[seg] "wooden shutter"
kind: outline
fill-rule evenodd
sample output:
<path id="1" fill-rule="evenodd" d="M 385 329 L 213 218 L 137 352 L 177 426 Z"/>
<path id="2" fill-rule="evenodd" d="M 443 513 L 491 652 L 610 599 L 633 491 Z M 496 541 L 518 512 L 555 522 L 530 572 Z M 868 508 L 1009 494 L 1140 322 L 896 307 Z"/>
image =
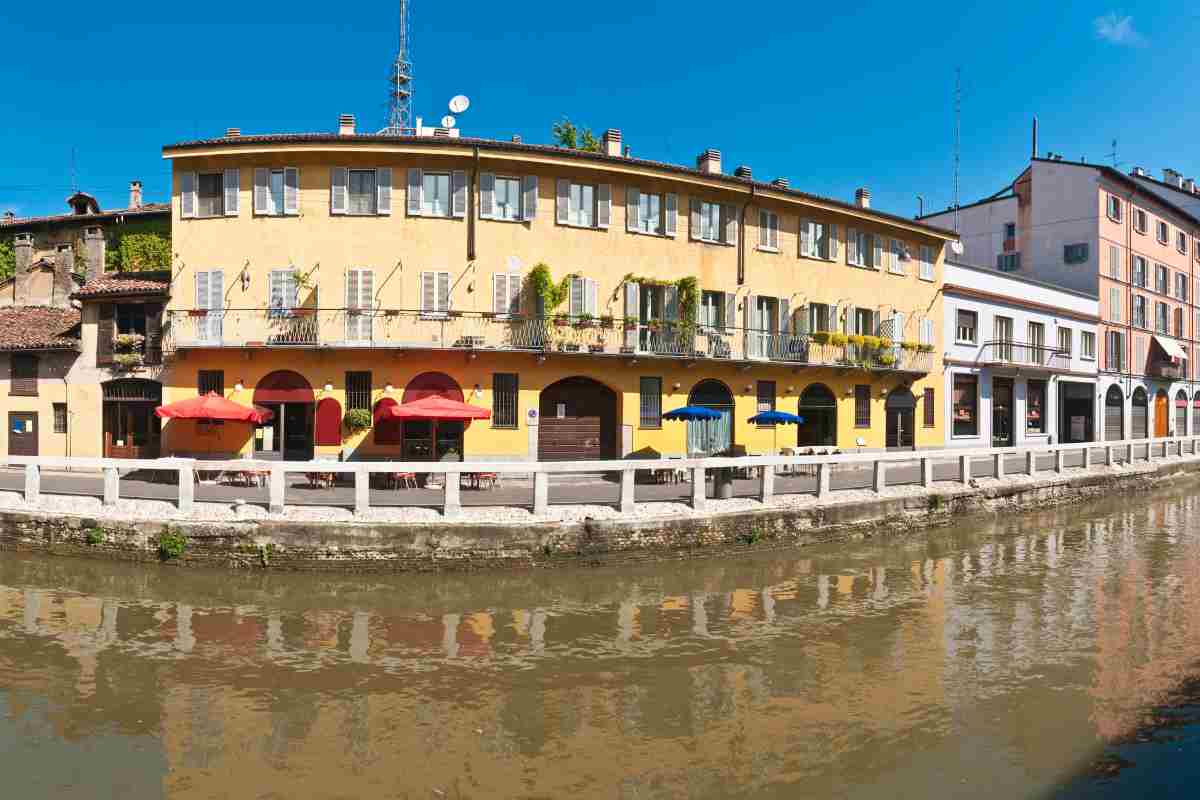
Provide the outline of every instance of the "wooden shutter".
<path id="1" fill-rule="evenodd" d="M 380 215 L 390 215 L 392 208 L 392 168 L 382 167 L 376 170 L 377 212 Z"/>
<path id="2" fill-rule="evenodd" d="M 630 281 L 624 284 L 624 315 L 627 320 L 638 320 L 640 316 L 640 284 Z M 624 333 L 625 347 L 636 349 L 638 342 L 638 331 L 636 325 L 630 326 L 626 323 Z"/>
<path id="3" fill-rule="evenodd" d="M 99 306 L 97 333 L 97 364 L 105 365 L 113 363 L 113 346 L 115 307 L 113 303 L 104 303 Z"/>
<path id="4" fill-rule="evenodd" d="M 923 392 L 923 419 L 925 427 L 934 427 L 936 423 L 935 414 L 935 392 L 933 388 L 925 388 Z"/>
<path id="5" fill-rule="evenodd" d="M 827 257 L 831 260 L 837 260 L 839 253 L 838 227 L 835 223 L 828 226 L 828 252 Z"/>
<path id="6" fill-rule="evenodd" d="M 225 216 L 237 216 L 239 212 L 240 186 L 240 170 L 236 168 L 224 169 L 223 179 L 224 211 Z"/>
<path id="7" fill-rule="evenodd" d="M 812 234 L 810 221 L 802 218 L 799 225 L 800 233 L 800 257 L 809 257 L 811 250 L 811 242 Z"/>
<path id="8" fill-rule="evenodd" d="M 436 311 L 436 275 L 432 272 L 421 272 L 421 311 L 428 313 Z"/>
<path id="9" fill-rule="evenodd" d="M 768 233 L 767 229 L 768 219 L 768 212 L 760 209 L 758 217 L 758 247 L 768 247 Z"/>
<path id="10" fill-rule="evenodd" d="M 556 181 L 556 221 L 561 224 L 565 224 L 569 222 L 569 210 L 570 180 L 561 178 Z"/>
<path id="11" fill-rule="evenodd" d="M 611 184 L 599 184 L 596 188 L 597 205 L 596 222 L 597 228 L 606 229 L 609 227 L 611 214 Z"/>
<path id="12" fill-rule="evenodd" d="M 437 310 L 440 312 L 447 312 L 450 308 L 450 274 L 447 272 L 439 272 L 437 275 Z"/>
<path id="13" fill-rule="evenodd" d="M 252 194 L 252 206 L 254 215 L 264 215 L 269 214 L 267 204 L 270 171 L 265 168 L 254 168 L 254 182 Z"/>
<path id="14" fill-rule="evenodd" d="M 665 194 L 664 229 L 665 236 L 674 237 L 677 231 L 678 199 L 677 194 L 671 193 Z"/>
<path id="15" fill-rule="evenodd" d="M 331 171 L 331 214 L 346 214 L 348 205 L 348 169 L 344 167 L 334 167 Z"/>
<path id="16" fill-rule="evenodd" d="M 462 218 L 466 216 L 467 208 L 467 187 L 466 172 L 463 170 L 456 170 L 451 173 L 451 188 L 452 192 L 451 215 L 456 218 Z"/>
<path id="17" fill-rule="evenodd" d="M 284 172 L 284 204 L 283 213 L 286 215 L 299 215 L 299 181 L 298 168 L 294 167 L 285 167 Z"/>
<path id="18" fill-rule="evenodd" d="M 640 190 L 636 187 L 628 186 L 625 205 L 626 221 L 627 231 L 634 232 L 640 230 L 639 219 L 640 213 L 639 209 L 640 205 Z"/>
<path id="19" fill-rule="evenodd" d="M 409 168 L 408 173 L 407 196 L 407 214 L 410 216 L 420 216 L 422 213 L 422 199 L 423 173 L 420 168 Z"/>
<path id="20" fill-rule="evenodd" d="M 495 174 L 490 172 L 481 172 L 479 178 L 480 188 L 479 217 L 483 219 L 489 219 L 493 217 L 495 197 Z"/>
<path id="21" fill-rule="evenodd" d="M 689 240 L 700 240 L 702 235 L 701 228 L 701 202 L 695 198 L 691 198 L 689 212 Z"/>
<path id="22" fill-rule="evenodd" d="M 144 362 L 149 365 L 156 365 L 162 362 L 162 319 L 163 307 L 161 303 L 148 303 L 144 307 L 146 326 L 146 335 L 144 353 Z"/>
<path id="23" fill-rule="evenodd" d="M 538 180 L 537 176 L 525 176 L 522 180 L 522 219 L 526 221 L 533 220 L 536 216 L 537 206 Z"/>
<path id="24" fill-rule="evenodd" d="M 182 218 L 194 218 L 196 214 L 196 197 L 197 175 L 195 172 L 183 172 L 180 176 L 180 206 Z"/>
<path id="25" fill-rule="evenodd" d="M 723 221 L 723 229 L 724 237 L 722 241 L 727 244 L 734 244 L 737 240 L 737 227 L 738 223 L 736 215 L 736 206 L 732 204 L 722 204 L 722 213 L 725 217 Z"/>

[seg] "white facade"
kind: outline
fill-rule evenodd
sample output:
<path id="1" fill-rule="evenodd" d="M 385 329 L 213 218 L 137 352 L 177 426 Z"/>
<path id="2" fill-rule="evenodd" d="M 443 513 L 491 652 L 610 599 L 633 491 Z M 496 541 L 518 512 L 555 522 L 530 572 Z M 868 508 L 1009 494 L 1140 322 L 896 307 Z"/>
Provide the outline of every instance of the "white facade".
<path id="1" fill-rule="evenodd" d="M 946 262 L 944 306 L 946 444 L 951 447 L 1014 446 L 1096 440 L 1102 438 L 1099 391 L 1097 387 L 1098 305 L 1097 298 L 989 269 Z M 1040 326 L 1042 346 L 1034 344 Z M 1069 331 L 1069 344 L 1062 338 Z"/>

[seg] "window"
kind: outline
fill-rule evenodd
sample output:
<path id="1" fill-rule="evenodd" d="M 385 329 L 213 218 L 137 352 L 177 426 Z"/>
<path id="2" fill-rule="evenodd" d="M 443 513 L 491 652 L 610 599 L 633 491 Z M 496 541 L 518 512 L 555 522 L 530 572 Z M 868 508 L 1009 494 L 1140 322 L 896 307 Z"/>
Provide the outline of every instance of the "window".
<path id="1" fill-rule="evenodd" d="M 1026 412 L 1026 429 L 1028 433 L 1042 434 L 1046 432 L 1045 418 L 1046 414 L 1046 382 L 1042 380 L 1035 380 L 1029 379 L 1027 383 Z"/>
<path id="2" fill-rule="evenodd" d="M 776 398 L 776 381 L 758 380 L 756 384 L 757 406 L 757 411 L 761 413 L 775 410 Z M 773 427 L 773 425 L 767 425 L 759 427 Z"/>
<path id="3" fill-rule="evenodd" d="M 1007 240 L 1011 240 L 1015 239 L 1016 233 L 1016 224 L 1012 222 L 1004 224 L 1004 238 Z"/>
<path id="4" fill-rule="evenodd" d="M 929 428 L 936 426 L 935 391 L 933 388 L 924 388 L 922 401 L 923 405 L 923 426 Z"/>
<path id="5" fill-rule="evenodd" d="M 115 334 L 136 334 L 145 336 L 147 332 L 147 326 L 146 305 L 137 303 L 116 304 L 114 311 L 115 321 Z"/>
<path id="6" fill-rule="evenodd" d="M 493 313 L 500 317 L 519 316 L 521 312 L 521 297 L 522 275 L 518 272 L 510 272 L 506 273 L 494 273 L 493 278 Z"/>
<path id="7" fill-rule="evenodd" d="M 1140 295 L 1134 295 L 1132 309 L 1132 324 L 1137 327 L 1142 328 L 1147 328 L 1147 302 L 1145 297 Z"/>
<path id="8" fill-rule="evenodd" d="M 1168 333 L 1169 316 L 1169 312 L 1167 304 L 1162 302 L 1155 303 L 1155 318 L 1156 324 L 1155 328 L 1156 332 L 1165 334 Z"/>
<path id="9" fill-rule="evenodd" d="M 701 301 L 698 313 L 698 324 L 707 329 L 722 328 L 726 325 L 725 316 L 726 293 L 714 291 L 703 291 L 701 295 Z"/>
<path id="10" fill-rule="evenodd" d="M 1176 231 L 1176 249 L 1182 254 L 1186 255 L 1188 250 L 1188 237 L 1185 231 Z"/>
<path id="11" fill-rule="evenodd" d="M 1173 313 L 1174 331 L 1174 336 L 1178 338 L 1184 338 L 1185 334 L 1184 329 L 1184 323 L 1183 308 L 1176 308 Z"/>
<path id="12" fill-rule="evenodd" d="M 52 403 L 53 419 L 53 432 L 57 434 L 63 434 L 67 433 L 68 416 L 67 411 L 67 407 L 65 403 Z"/>
<path id="13" fill-rule="evenodd" d="M 1148 229 L 1148 218 L 1146 212 L 1141 209 L 1134 209 L 1133 216 L 1133 226 L 1136 231 L 1141 234 L 1145 234 Z"/>
<path id="14" fill-rule="evenodd" d="M 1189 282 L 1188 277 L 1185 273 L 1175 273 L 1175 297 L 1186 302 L 1188 294 L 1188 286 Z"/>
<path id="15" fill-rule="evenodd" d="M 1064 261 L 1068 264 L 1082 264 L 1088 262 L 1089 249 L 1087 243 L 1079 243 L 1077 244 L 1069 244 L 1064 246 Z"/>
<path id="16" fill-rule="evenodd" d="M 584 227 L 593 227 L 595 216 L 595 187 L 591 185 L 571 183 L 569 191 L 568 214 L 568 224 Z"/>
<path id="17" fill-rule="evenodd" d="M 836 312 L 836 306 L 823 303 L 810 303 L 809 308 L 809 332 L 831 331 L 835 330 L 837 325 Z"/>
<path id="18" fill-rule="evenodd" d="M 854 229 L 847 229 L 847 263 L 856 266 L 877 269 L 881 268 L 883 259 L 882 246 L 883 239 L 873 234 Z"/>
<path id="19" fill-rule="evenodd" d="M 224 215 L 224 173 L 200 173 L 197 177 L 196 206 L 196 217 L 216 217 Z"/>
<path id="20" fill-rule="evenodd" d="M 1020 268 L 1020 253 L 1006 253 L 997 255 L 997 269 L 1006 272 L 1018 271 Z"/>
<path id="21" fill-rule="evenodd" d="M 644 193 L 639 193 L 636 215 L 637 231 L 652 234 L 661 234 L 663 230 L 662 212 L 663 208 L 662 198 L 660 194 Z"/>
<path id="22" fill-rule="evenodd" d="M 224 371 L 219 370 L 199 370 L 197 380 L 198 394 L 202 396 L 206 395 L 211 392 L 223 397 L 224 391 Z"/>
<path id="23" fill-rule="evenodd" d="M 298 169 L 294 167 L 282 168 L 255 168 L 254 173 L 254 186 L 253 197 L 254 215 L 259 216 L 299 215 L 299 190 Z"/>
<path id="24" fill-rule="evenodd" d="M 1148 276 L 1148 267 L 1146 259 L 1143 257 L 1135 255 L 1133 258 L 1133 268 L 1132 281 L 1134 285 L 1143 288 L 1147 288 Z"/>
<path id="25" fill-rule="evenodd" d="M 446 272 L 431 272 L 421 272 L 421 313 L 428 316 L 442 315 L 448 312 L 450 307 L 450 274 Z"/>
<path id="26" fill-rule="evenodd" d="M 1123 371 L 1125 362 L 1124 335 L 1122 332 L 1109 331 L 1106 335 L 1105 369 L 1112 371 Z"/>
<path id="27" fill-rule="evenodd" d="M 465 218 L 467 210 L 467 185 L 465 170 L 427 172 L 420 168 L 408 168 L 406 210 L 407 216 L 417 216 L 451 218 Z M 494 187 L 486 186 L 486 178 L 494 181 L 495 176 L 489 173 L 480 178 L 481 195 L 480 216 L 488 216 L 490 212 L 488 205 L 494 198 Z M 382 207 L 385 196 L 390 207 L 390 188 L 386 193 L 381 189 L 379 196 Z M 379 170 L 381 181 L 385 174 L 383 170 Z M 390 213 L 383 211 L 381 207 L 380 213 Z"/>
<path id="28" fill-rule="evenodd" d="M 922 245 L 919 250 L 920 262 L 919 277 L 923 280 L 932 281 L 935 279 L 934 274 L 935 252 L 933 247 L 926 245 Z"/>
<path id="29" fill-rule="evenodd" d="M 1169 224 L 1161 220 L 1156 222 L 1156 239 L 1162 244 L 1168 244 L 1170 240 Z"/>
<path id="30" fill-rule="evenodd" d="M 577 320 L 583 317 L 595 317 L 597 312 L 598 292 L 598 283 L 594 280 L 581 277 L 572 277 L 570 286 L 569 305 L 569 312 L 571 317 Z"/>
<path id="31" fill-rule="evenodd" d="M 919 344 L 926 345 L 934 345 L 934 321 L 930 319 L 921 319 L 919 327 Z"/>
<path id="32" fill-rule="evenodd" d="M 352 169 L 348 171 L 348 198 L 347 213 L 353 215 L 373 215 L 377 212 L 376 170 Z"/>
<path id="33" fill-rule="evenodd" d="M 910 256 L 907 244 L 897 239 L 890 239 L 888 262 L 888 273 L 902 275 L 906 274 L 904 263 L 910 260 Z"/>
<path id="34" fill-rule="evenodd" d="M 272 316 L 285 316 L 299 306 L 297 277 L 294 270 L 271 270 L 269 277 L 269 304 Z"/>
<path id="35" fill-rule="evenodd" d="M 222 322 L 224 305 L 223 272 L 219 270 L 195 272 L 195 309 L 204 313 L 196 318 L 194 332 L 196 339 L 202 341 L 220 341 L 222 337 Z"/>
<path id="36" fill-rule="evenodd" d="M 1107 310 L 1109 319 L 1114 322 L 1121 323 L 1121 309 L 1123 304 L 1121 298 L 1121 289 L 1112 286 L 1109 290 L 1109 300 Z"/>
<path id="37" fill-rule="evenodd" d="M 1122 265 L 1121 261 L 1120 248 L 1115 245 L 1110 245 L 1109 250 L 1109 276 L 1119 281 L 1122 277 Z"/>
<path id="38" fill-rule="evenodd" d="M 518 427 L 518 375 L 511 373 L 493 373 L 493 390 L 492 427 L 497 428 L 505 428 L 514 429 Z"/>
<path id="39" fill-rule="evenodd" d="M 1057 335 L 1058 337 L 1058 351 L 1069 356 L 1073 353 L 1073 330 L 1065 327 L 1059 327 Z"/>
<path id="40" fill-rule="evenodd" d="M 813 220 L 801 219 L 800 224 L 800 257 L 827 260 L 834 260 L 838 254 L 837 226 Z"/>
<path id="41" fill-rule="evenodd" d="M 479 218 L 507 221 L 526 221 L 535 219 L 537 202 L 537 176 L 516 177 L 512 176 L 501 176 L 488 172 L 480 173 L 479 182 L 480 197 L 479 204 Z M 462 177 L 464 184 L 462 201 L 465 207 L 465 173 Z M 451 173 L 453 179 L 458 173 Z"/>
<path id="42" fill-rule="evenodd" d="M 869 428 L 871 424 L 871 387 L 868 385 L 855 385 L 855 428 Z"/>
<path id="43" fill-rule="evenodd" d="M 446 217 L 450 216 L 451 202 L 450 173 L 438 173 L 424 172 L 422 177 L 421 216 Z"/>
<path id="44" fill-rule="evenodd" d="M 1121 222 L 1123 217 L 1122 212 L 1122 201 L 1117 197 L 1113 195 L 1108 195 L 1107 200 L 1107 213 L 1110 218 L 1117 222 Z"/>
<path id="45" fill-rule="evenodd" d="M 1080 339 L 1080 353 L 1082 358 L 1088 360 L 1095 360 L 1095 333 L 1088 331 L 1082 331 Z"/>
<path id="46" fill-rule="evenodd" d="M 690 238 L 694 240 L 716 243 L 732 244 L 736 243 L 736 220 L 734 206 L 693 199 L 690 202 Z"/>
<path id="47" fill-rule="evenodd" d="M 960 374 L 955 374 L 953 378 L 953 436 L 978 436 L 977 394 L 978 380 L 976 375 Z"/>
<path id="48" fill-rule="evenodd" d="M 640 427 L 645 428 L 661 428 L 662 381 L 661 377 L 640 377 Z"/>
<path id="49" fill-rule="evenodd" d="M 968 343 L 972 344 L 976 343 L 977 327 L 978 317 L 977 312 L 965 310 L 957 310 L 957 317 L 956 341 L 962 343 Z"/>
<path id="50" fill-rule="evenodd" d="M 13 353 L 10 357 L 10 396 L 38 396 L 38 356 L 24 353 Z"/>
<path id="51" fill-rule="evenodd" d="M 1169 271 L 1166 266 L 1159 264 L 1155 264 L 1155 290 L 1161 294 L 1167 294 L 1169 290 Z"/>
<path id="52" fill-rule="evenodd" d="M 1014 326 L 1012 318 L 995 316 L 993 327 L 993 339 L 997 344 L 993 352 L 996 359 L 1004 361 L 1013 361 L 1013 355 Z"/>
<path id="53" fill-rule="evenodd" d="M 759 210 L 759 235 L 758 248 L 778 253 L 778 241 L 779 219 L 778 214 L 765 210 Z"/>
<path id="54" fill-rule="evenodd" d="M 372 406 L 372 371 L 346 371 L 345 379 L 347 410 L 370 410 Z"/>
<path id="55" fill-rule="evenodd" d="M 492 211 L 490 218 L 513 221 L 522 218 L 521 207 L 521 184 L 518 178 L 496 176 L 493 185 Z"/>
<path id="56" fill-rule="evenodd" d="M 1045 346 L 1045 327 L 1043 323 L 1038 323 L 1030 322 L 1028 325 L 1028 344 L 1031 350 L 1030 354 L 1032 358 L 1040 360 L 1042 355 L 1040 349 Z M 1011 336 L 1007 337 L 997 335 L 997 339 L 1006 340 L 1011 340 Z M 1011 319 L 1008 324 L 1011 330 Z M 998 323 L 1000 318 L 997 318 Z"/>

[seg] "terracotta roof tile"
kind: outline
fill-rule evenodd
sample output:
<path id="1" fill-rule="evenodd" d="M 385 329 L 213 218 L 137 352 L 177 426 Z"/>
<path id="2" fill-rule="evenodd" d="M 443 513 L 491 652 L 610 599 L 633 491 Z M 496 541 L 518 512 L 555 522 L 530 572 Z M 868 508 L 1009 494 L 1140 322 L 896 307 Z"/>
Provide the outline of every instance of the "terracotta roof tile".
<path id="1" fill-rule="evenodd" d="M 168 294 L 170 282 L 170 272 L 166 270 L 150 271 L 104 273 L 89 281 L 70 296 L 77 299 L 84 299 L 114 296 L 133 295 Z"/>
<path id="2" fill-rule="evenodd" d="M 77 349 L 79 342 L 78 336 L 81 317 L 79 309 L 65 309 L 42 306 L 18 306 L 0 309 L 0 351 Z"/>
<path id="3" fill-rule="evenodd" d="M 118 209 L 92 214 L 82 215 L 71 213 L 32 217 L 18 217 L 8 220 L 0 217 L 0 229 L 9 228 L 20 228 L 24 226 L 48 223 L 71 222 L 77 222 L 81 224 L 91 224 L 112 219 L 119 216 L 170 215 L 170 203 L 148 203 L 139 208 Z"/>

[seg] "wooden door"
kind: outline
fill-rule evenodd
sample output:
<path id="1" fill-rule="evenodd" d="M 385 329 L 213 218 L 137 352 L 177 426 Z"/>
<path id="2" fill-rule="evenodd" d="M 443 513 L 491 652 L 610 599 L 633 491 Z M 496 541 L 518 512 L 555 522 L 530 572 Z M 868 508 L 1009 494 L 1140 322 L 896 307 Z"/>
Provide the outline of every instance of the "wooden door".
<path id="1" fill-rule="evenodd" d="M 1155 398 L 1155 412 L 1154 416 L 1155 426 L 1155 438 L 1164 438 L 1168 436 L 1169 414 L 1169 401 L 1167 395 L 1163 392 L 1159 392 Z"/>
<path id="2" fill-rule="evenodd" d="M 538 461 L 595 460 L 604 458 L 604 449 L 601 436 L 601 421 L 599 417 L 545 417 L 540 420 L 538 438 Z"/>
<path id="3" fill-rule="evenodd" d="M 912 409 L 894 409 L 886 409 L 887 418 L 886 431 L 886 447 L 890 449 L 912 449 L 915 443 L 914 430 L 914 413 Z"/>
<path id="4" fill-rule="evenodd" d="M 38 416 L 36 412 L 9 412 L 9 428 L 8 451 L 9 455 L 32 456 L 38 456 Z"/>

